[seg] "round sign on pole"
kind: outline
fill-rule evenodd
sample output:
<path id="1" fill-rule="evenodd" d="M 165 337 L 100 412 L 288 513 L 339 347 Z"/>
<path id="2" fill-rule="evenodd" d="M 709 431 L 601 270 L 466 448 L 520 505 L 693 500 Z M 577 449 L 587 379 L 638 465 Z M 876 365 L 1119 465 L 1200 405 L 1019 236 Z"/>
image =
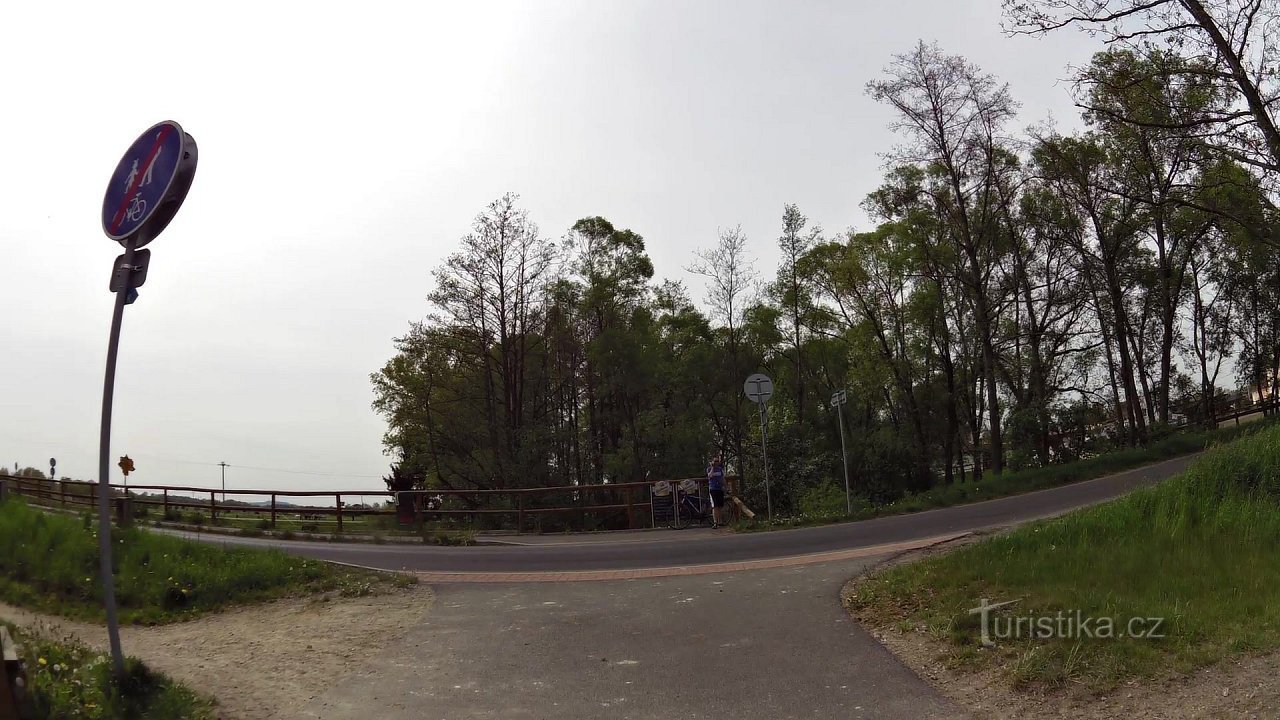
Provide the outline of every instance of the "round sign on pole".
<path id="1" fill-rule="evenodd" d="M 747 398 L 758 404 L 763 404 L 769 399 L 773 392 L 773 383 L 769 377 L 761 373 L 756 373 L 748 377 L 744 384 L 744 391 Z"/>
<path id="2" fill-rule="evenodd" d="M 164 121 L 147 130 L 133 143 L 117 165 L 104 196 L 101 222 L 108 238 L 121 242 L 132 236 L 137 238 L 136 247 L 141 247 L 160 233 L 172 218 L 185 196 L 194 173 L 196 147 L 194 141 L 176 122 Z"/>

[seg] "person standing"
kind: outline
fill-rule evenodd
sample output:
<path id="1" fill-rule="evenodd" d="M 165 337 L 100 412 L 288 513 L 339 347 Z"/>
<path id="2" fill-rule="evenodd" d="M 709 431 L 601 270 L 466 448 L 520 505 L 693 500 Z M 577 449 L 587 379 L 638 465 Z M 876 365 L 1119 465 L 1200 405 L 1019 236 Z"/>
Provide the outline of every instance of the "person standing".
<path id="1" fill-rule="evenodd" d="M 723 509 L 725 500 L 724 470 L 722 460 L 717 454 L 712 460 L 707 470 L 708 489 L 712 506 L 713 521 L 712 528 L 717 528 L 723 525 Z"/>

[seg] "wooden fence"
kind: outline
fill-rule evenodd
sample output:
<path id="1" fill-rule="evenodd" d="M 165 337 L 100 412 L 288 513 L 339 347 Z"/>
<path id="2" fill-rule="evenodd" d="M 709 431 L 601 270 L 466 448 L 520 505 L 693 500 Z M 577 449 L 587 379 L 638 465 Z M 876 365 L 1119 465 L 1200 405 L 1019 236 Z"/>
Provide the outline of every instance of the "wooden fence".
<path id="1" fill-rule="evenodd" d="M 418 494 L 413 507 L 413 523 L 420 525 L 434 521 L 456 525 L 460 523 L 492 529 L 507 528 L 524 533 L 532 520 L 536 530 L 543 530 L 542 518 L 557 517 L 556 529 L 585 529 L 595 527 L 647 528 L 652 524 L 654 481 L 587 485 L 487 490 L 434 490 Z M 332 518 L 340 534 L 344 529 L 344 521 L 362 517 L 398 517 L 396 508 L 351 507 L 342 498 L 355 496 L 391 499 L 391 493 L 365 490 L 341 491 L 300 491 L 214 488 L 185 486 L 133 484 L 127 486 L 110 484 L 112 498 L 127 499 L 136 507 L 150 507 L 161 511 L 166 518 L 182 511 L 207 513 L 212 521 L 230 514 L 251 514 L 267 519 L 273 529 L 281 517 Z M 11 491 L 46 506 L 93 509 L 97 505 L 100 483 L 11 476 L 7 478 Z M 332 498 L 334 505 L 280 505 L 280 499 L 312 498 Z M 269 502 L 250 504 L 218 502 L 221 495 L 269 497 Z M 706 478 L 694 478 L 700 485 L 705 494 Z M 737 478 L 727 478 L 731 491 Z"/>

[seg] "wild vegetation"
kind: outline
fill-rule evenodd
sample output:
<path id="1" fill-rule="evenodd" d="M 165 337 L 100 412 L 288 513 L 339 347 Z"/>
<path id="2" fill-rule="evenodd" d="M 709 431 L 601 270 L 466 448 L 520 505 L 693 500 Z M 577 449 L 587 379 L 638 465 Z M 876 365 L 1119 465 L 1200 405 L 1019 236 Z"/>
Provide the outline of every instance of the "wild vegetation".
<path id="1" fill-rule="evenodd" d="M 136 528 L 113 529 L 116 595 L 121 623 L 153 624 L 187 619 L 229 606 L 289 596 L 331 591 L 353 596 L 366 595 L 405 580 L 390 575 L 335 566 L 327 563 L 291 556 L 279 551 L 223 547 L 189 541 Z M 98 620 L 104 616 L 96 524 L 88 514 L 82 518 L 39 511 L 16 499 L 0 504 L 0 601 L 70 617 Z"/>
<path id="2" fill-rule="evenodd" d="M 24 636 L 16 627 L 8 626 L 22 648 L 22 660 L 26 669 L 27 695 L 31 717 L 92 720 L 211 720 L 217 716 L 211 701 L 188 688 L 152 671 L 134 657 L 127 658 L 122 678 L 112 678 L 109 658 L 73 640 L 59 640 L 33 635 Z"/>
<path id="3" fill-rule="evenodd" d="M 483 210 L 455 253 L 433 272 L 429 314 L 396 340 L 396 355 L 373 377 L 377 408 L 389 422 L 385 445 L 397 458 L 389 486 L 483 489 L 643 480 L 698 475 L 713 448 L 747 479 L 747 503 L 764 506 L 758 416 L 741 391 L 746 375 L 764 370 L 776 381 L 767 419 L 774 510 L 793 514 L 841 473 L 837 412 L 844 412 L 853 489 L 865 503 L 884 504 L 941 486 L 973 485 L 1012 470 L 1053 466 L 1122 447 L 1142 448 L 1180 424 L 1212 428 L 1223 414 L 1256 399 L 1272 415 L 1280 370 L 1280 285 L 1273 194 L 1280 139 L 1263 98 L 1275 95 L 1267 56 L 1272 3 L 1083 2 L 1046 0 L 1008 3 L 1010 31 L 1035 34 L 1074 24 L 1104 33 L 1112 42 L 1077 74 L 1076 96 L 1085 128 L 1071 134 L 1043 125 L 1019 132 L 1018 105 L 1006 85 L 966 60 L 925 42 L 894 58 L 866 92 L 893 110 L 899 145 L 887 150 L 885 178 L 861 205 L 876 225 L 862 231 L 824 232 L 791 203 L 781 209 L 777 241 L 782 263 L 764 276 L 756 268 L 745 233 L 730 223 L 691 256 L 686 272 L 707 286 L 698 304 L 678 280 L 658 280 L 640 233 L 601 217 L 585 217 L 553 242 L 507 194 Z M 835 390 L 847 390 L 847 405 L 833 406 L 828 399 Z M 1245 391 L 1232 397 L 1219 389 L 1234 379 Z"/>
<path id="4" fill-rule="evenodd" d="M 883 627 L 910 631 L 918 627 L 944 643 L 946 663 L 959 668 L 1000 666 L 1014 684 L 1059 685 L 1070 682 L 1106 690 L 1131 677 L 1186 672 L 1232 655 L 1280 648 L 1280 569 L 1273 552 L 1280 539 L 1280 427 L 1274 426 L 1208 452 L 1183 475 L 1108 504 L 1028 526 L 945 555 L 891 569 L 856 586 L 847 600 L 857 616 Z M 1025 629 L 1019 636 L 998 638 L 990 649 L 981 645 L 981 616 L 970 613 L 983 597 L 993 603 L 1017 601 L 993 616 L 1006 618 L 1004 626 L 988 626 L 988 635 L 1011 634 L 1008 618 L 1094 618 L 1091 633 L 1105 617 L 1125 636 L 1087 637 L 1077 631 L 1039 638 Z M 1158 637 L 1135 636 L 1132 618 L 1142 618 L 1144 634 L 1159 618 Z"/>

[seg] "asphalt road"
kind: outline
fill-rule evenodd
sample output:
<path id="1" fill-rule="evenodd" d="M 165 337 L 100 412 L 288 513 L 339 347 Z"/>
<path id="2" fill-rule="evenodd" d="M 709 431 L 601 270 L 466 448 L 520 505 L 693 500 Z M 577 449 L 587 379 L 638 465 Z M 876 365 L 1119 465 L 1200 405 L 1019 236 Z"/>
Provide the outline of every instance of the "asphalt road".
<path id="1" fill-rule="evenodd" d="M 654 533 L 655 539 L 644 542 L 593 542 L 519 546 L 441 547 L 432 546 L 325 543 L 203 534 L 202 540 L 224 544 L 277 547 L 294 554 L 388 570 L 466 573 L 515 573 L 681 567 L 782 558 L 889 544 L 999 527 L 1053 515 L 1106 500 L 1175 475 L 1193 461 L 1195 456 L 1187 456 L 1106 477 L 1001 499 L 917 513 L 819 527 L 746 534 L 687 535 L 680 531 Z"/>
<path id="2" fill-rule="evenodd" d="M 966 715 L 907 668 L 848 616 L 838 601 L 842 584 L 873 564 L 872 558 L 788 568 L 640 580 L 490 585 L 448 584 L 433 586 L 437 599 L 421 624 L 382 650 L 370 666 L 357 666 L 303 708 L 280 717 L 292 720 L 465 720 L 731 719 L 738 720 L 828 719 L 953 720 Z"/>
<path id="3" fill-rule="evenodd" d="M 787 718 L 875 718 L 885 720 L 963 719 L 967 714 L 907 668 L 847 615 L 838 598 L 843 585 L 889 555 L 891 544 L 1012 524 L 1102 501 L 1176 474 L 1192 460 L 1183 458 L 1097 480 L 984 503 L 842 525 L 757 534 L 715 536 L 654 533 L 652 540 L 470 548 L 284 543 L 236 538 L 228 542 L 280 545 L 290 552 L 383 568 L 428 571 L 516 572 L 668 567 L 752 560 L 756 568 L 692 575 L 584 582 L 434 583 L 436 601 L 424 620 L 366 664 L 356 664 L 304 707 L 274 717 L 302 720 L 532 719 L 591 720 L 596 718 L 777 720 Z M 846 557 L 790 567 L 758 568 L 773 559 L 838 551 Z M 867 550 L 862 558 L 849 555 L 857 547 Z"/>

